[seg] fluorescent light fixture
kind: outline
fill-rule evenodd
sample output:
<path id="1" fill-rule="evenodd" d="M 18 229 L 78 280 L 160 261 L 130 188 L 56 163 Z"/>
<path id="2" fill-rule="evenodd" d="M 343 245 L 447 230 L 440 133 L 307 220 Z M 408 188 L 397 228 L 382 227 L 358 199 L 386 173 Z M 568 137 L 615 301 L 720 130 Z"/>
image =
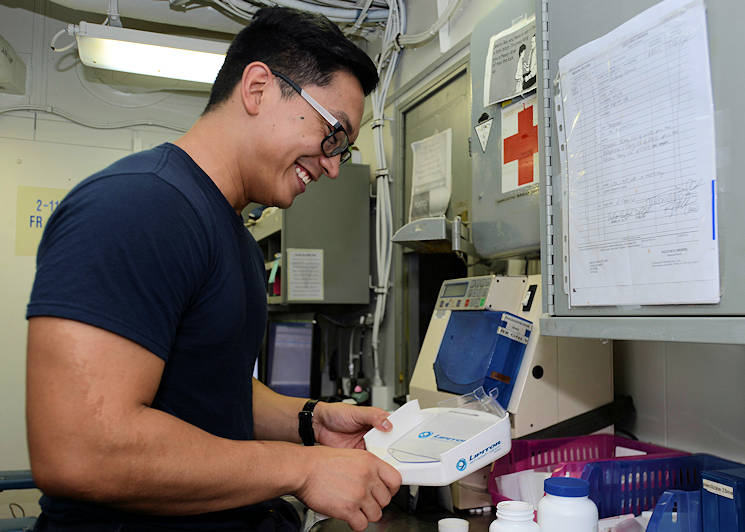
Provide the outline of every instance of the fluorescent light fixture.
<path id="1" fill-rule="evenodd" d="M 228 44 L 220 42 L 188 37 L 168 35 L 124 28 L 81 22 L 79 26 L 73 27 L 81 60 L 85 65 L 97 68 L 212 84 L 224 61 Z"/>

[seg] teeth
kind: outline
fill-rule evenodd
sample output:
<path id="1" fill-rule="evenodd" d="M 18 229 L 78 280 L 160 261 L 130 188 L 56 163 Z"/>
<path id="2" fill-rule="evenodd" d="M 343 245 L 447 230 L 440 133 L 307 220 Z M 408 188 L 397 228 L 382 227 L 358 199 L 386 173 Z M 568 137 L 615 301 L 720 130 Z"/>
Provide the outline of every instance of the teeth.
<path id="1" fill-rule="evenodd" d="M 311 178 L 303 169 L 298 166 L 295 166 L 295 170 L 297 175 L 303 182 L 303 183 L 307 185 L 311 182 Z"/>

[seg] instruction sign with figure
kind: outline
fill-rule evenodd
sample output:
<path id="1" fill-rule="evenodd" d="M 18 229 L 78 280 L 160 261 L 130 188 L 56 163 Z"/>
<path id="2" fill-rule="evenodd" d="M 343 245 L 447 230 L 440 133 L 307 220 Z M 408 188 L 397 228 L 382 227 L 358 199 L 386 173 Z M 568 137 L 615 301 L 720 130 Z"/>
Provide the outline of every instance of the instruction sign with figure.
<path id="1" fill-rule="evenodd" d="M 495 104 L 526 93 L 535 89 L 538 71 L 537 58 L 535 15 L 524 19 L 506 30 L 494 36 L 490 40 L 486 59 L 484 87 L 484 107 Z"/>

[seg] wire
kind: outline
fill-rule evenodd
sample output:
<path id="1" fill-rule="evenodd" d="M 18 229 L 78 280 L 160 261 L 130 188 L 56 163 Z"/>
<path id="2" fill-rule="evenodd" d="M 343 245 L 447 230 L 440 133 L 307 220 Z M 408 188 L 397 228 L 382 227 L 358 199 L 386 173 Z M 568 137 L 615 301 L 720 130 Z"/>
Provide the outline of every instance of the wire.
<path id="1" fill-rule="evenodd" d="M 369 9 L 372 4 L 373 0 L 367 0 L 365 4 L 353 26 L 353 31 L 359 30 L 366 16 Z"/>
<path id="2" fill-rule="evenodd" d="M 21 505 L 17 503 L 12 502 L 8 505 L 12 518 L 17 519 L 20 517 L 26 517 L 26 514 L 24 509 Z M 21 514 L 20 516 L 16 514 L 15 508 L 16 510 L 16 508 L 20 510 Z"/>
<path id="3" fill-rule="evenodd" d="M 346 322 L 340 321 L 333 318 L 327 315 L 318 313 L 320 314 L 316 314 L 317 318 L 335 326 L 342 328 L 355 328 L 360 327 L 359 318 L 365 315 L 358 315 L 353 318 L 354 321 Z"/>
<path id="4" fill-rule="evenodd" d="M 387 19 L 389 10 L 381 6 L 382 2 L 375 2 L 371 1 L 366 10 L 360 10 L 355 3 L 342 0 L 326 0 L 322 2 L 305 0 L 208 0 L 208 2 L 219 7 L 231 15 L 247 21 L 251 19 L 259 7 L 272 6 L 290 7 L 324 15 L 331 20 L 338 23 L 355 23 L 361 18 L 369 24 L 380 23 Z M 358 25 L 352 32 L 359 30 Z"/>
<path id="5" fill-rule="evenodd" d="M 159 127 L 184 133 L 187 129 L 180 126 L 152 121 L 133 121 L 108 124 L 99 124 L 86 121 L 57 108 L 52 106 L 41 106 L 25 105 L 23 106 L 17 106 L 6 108 L 0 108 L 0 114 L 2 114 L 19 111 L 29 111 L 42 112 L 62 117 L 74 123 L 95 129 L 120 129 L 141 126 L 150 126 Z"/>
<path id="6" fill-rule="evenodd" d="M 52 38 L 50 45 L 51 49 L 55 52 L 63 52 L 68 50 L 75 46 L 77 41 L 73 38 L 72 42 L 66 46 L 62 48 L 56 48 L 55 45 L 57 39 L 64 33 L 69 32 L 68 28 L 64 28 L 57 32 Z"/>
<path id="7" fill-rule="evenodd" d="M 386 161 L 383 129 L 385 125 L 384 112 L 387 93 L 392 81 L 400 52 L 400 47 L 394 45 L 395 38 L 405 30 L 405 13 L 401 0 L 388 0 L 389 10 L 388 17 L 384 32 L 382 47 L 383 53 L 377 58 L 377 68 L 381 82 L 371 96 L 373 116 L 372 124 L 376 161 L 376 268 L 375 305 L 371 343 L 374 370 L 373 381 L 374 386 L 384 385 L 380 372 L 380 329 L 385 317 L 385 312 L 390 281 L 390 271 L 392 256 L 393 219 L 390 195 L 390 172 Z"/>
<path id="8" fill-rule="evenodd" d="M 453 15 L 455 11 L 461 3 L 461 0 L 451 0 L 448 7 L 431 27 L 423 32 L 417 34 L 407 35 L 401 35 L 399 39 L 399 44 L 404 45 L 415 46 L 424 44 L 434 37 Z"/>

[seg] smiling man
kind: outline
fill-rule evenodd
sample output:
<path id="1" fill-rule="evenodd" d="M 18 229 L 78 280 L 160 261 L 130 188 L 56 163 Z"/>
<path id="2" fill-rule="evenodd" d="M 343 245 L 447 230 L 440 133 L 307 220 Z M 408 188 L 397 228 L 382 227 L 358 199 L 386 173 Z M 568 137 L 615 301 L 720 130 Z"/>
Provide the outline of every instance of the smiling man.
<path id="1" fill-rule="evenodd" d="M 390 431 L 386 411 L 279 396 L 251 377 L 267 321 L 263 257 L 238 214 L 251 201 L 285 208 L 324 174 L 335 179 L 359 130 L 365 97 L 378 82 L 375 65 L 326 18 L 288 9 L 272 8 L 259 11 L 251 24 L 232 43 L 203 115 L 180 140 L 125 158 L 82 182 L 63 201 L 48 224 L 38 252 L 37 273 L 27 313 L 29 320 L 27 387 L 28 440 L 33 475 L 44 494 L 37 530 L 65 531 L 246 530 L 297 530 L 299 517 L 278 496 L 291 493 L 320 513 L 346 520 L 356 531 L 378 519 L 402 481 L 397 471 L 365 450 L 362 436 L 371 426 Z"/>

